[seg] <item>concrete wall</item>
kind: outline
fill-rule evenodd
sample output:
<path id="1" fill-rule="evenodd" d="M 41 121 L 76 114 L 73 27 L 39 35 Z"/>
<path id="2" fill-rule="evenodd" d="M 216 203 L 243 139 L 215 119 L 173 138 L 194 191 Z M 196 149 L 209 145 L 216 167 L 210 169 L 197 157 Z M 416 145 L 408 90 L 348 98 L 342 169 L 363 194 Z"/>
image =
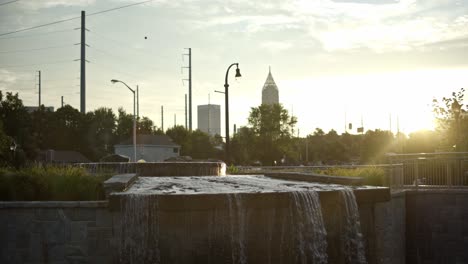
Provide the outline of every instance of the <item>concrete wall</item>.
<path id="1" fill-rule="evenodd" d="M 468 263 L 468 190 L 425 190 L 423 191 L 408 191 L 406 195 L 406 249 L 407 263 Z"/>
<path id="2" fill-rule="evenodd" d="M 468 191 L 458 190 L 428 190 L 424 191 L 410 191 L 394 194 L 389 202 L 366 203 L 359 202 L 362 232 L 364 236 L 368 263 L 468 263 Z M 119 212 L 109 210 L 107 201 L 96 201 L 94 202 L 0 202 L 0 263 L 117 263 L 120 216 Z M 201 208 L 192 214 L 182 211 L 176 212 L 173 218 L 167 214 L 178 208 L 162 208 L 161 221 L 170 226 L 191 226 L 199 232 L 188 232 L 191 237 L 199 236 L 197 245 L 187 244 L 187 234 L 180 229 L 172 234 L 168 228 L 161 231 L 162 238 L 173 241 L 186 251 L 171 252 L 176 248 L 162 248 L 170 254 L 192 255 L 199 259 L 204 259 L 203 255 L 190 249 L 207 243 L 202 234 L 218 234 L 217 228 L 228 228 L 219 223 L 199 221 L 207 212 Z M 267 208 L 260 210 L 253 203 L 253 208 L 246 212 L 246 222 L 252 222 L 252 228 L 246 230 L 248 235 L 249 244 L 274 241 L 273 237 L 268 238 L 269 230 L 276 230 L 280 228 L 289 228 L 290 224 L 279 221 L 266 221 L 286 211 L 287 205 L 283 205 L 275 211 Z M 327 239 L 339 239 L 339 229 L 331 229 L 341 210 L 339 204 L 331 199 L 327 203 L 324 199 L 322 207 L 328 233 L 336 235 Z M 339 248 L 329 248 L 330 253 L 329 263 L 340 263 L 344 261 L 332 252 Z M 282 203 L 263 197 L 256 203 L 278 204 Z M 214 254 L 220 254 L 218 244 L 207 244 Z M 220 218 L 207 219 L 212 221 L 226 217 L 228 212 L 221 210 L 216 212 Z M 216 200 L 210 199 L 200 205 L 211 207 Z M 273 246 L 264 247 L 272 251 L 262 253 L 280 252 Z M 189 206 L 191 198 L 179 206 Z M 230 244 L 219 246 L 225 250 L 229 250 Z M 261 255 L 256 255 L 260 260 L 264 260 Z M 333 245 L 333 241 L 328 241 L 329 245 Z M 282 259 L 288 259 L 285 254 Z M 206 229 L 208 233 L 202 233 Z"/>
<path id="3" fill-rule="evenodd" d="M 406 255 L 406 199 L 405 192 L 400 192 L 398 193 L 393 193 L 390 201 L 382 203 L 376 203 L 374 210 L 374 222 L 373 227 L 375 231 L 375 237 L 377 238 L 373 249 L 376 257 L 375 263 L 388 264 L 404 264 Z M 363 225 L 368 227 L 370 225 Z"/>
<path id="4" fill-rule="evenodd" d="M 91 202 L 0 202 L 0 263 L 112 263 L 112 217 L 108 210 L 106 201 L 93 201 Z"/>

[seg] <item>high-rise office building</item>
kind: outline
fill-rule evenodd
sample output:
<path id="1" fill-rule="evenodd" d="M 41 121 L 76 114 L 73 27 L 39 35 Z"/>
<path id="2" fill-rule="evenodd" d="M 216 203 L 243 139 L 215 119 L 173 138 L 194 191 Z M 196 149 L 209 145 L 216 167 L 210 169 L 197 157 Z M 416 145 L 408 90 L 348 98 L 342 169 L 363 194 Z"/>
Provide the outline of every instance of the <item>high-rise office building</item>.
<path id="1" fill-rule="evenodd" d="M 198 129 L 208 134 L 213 136 L 217 134 L 221 135 L 220 105 L 210 104 L 205 105 L 198 105 Z"/>
<path id="2" fill-rule="evenodd" d="M 272 76 L 271 72 L 271 68 L 270 67 L 268 75 L 262 90 L 262 104 L 278 104 L 279 102 L 278 88 Z"/>

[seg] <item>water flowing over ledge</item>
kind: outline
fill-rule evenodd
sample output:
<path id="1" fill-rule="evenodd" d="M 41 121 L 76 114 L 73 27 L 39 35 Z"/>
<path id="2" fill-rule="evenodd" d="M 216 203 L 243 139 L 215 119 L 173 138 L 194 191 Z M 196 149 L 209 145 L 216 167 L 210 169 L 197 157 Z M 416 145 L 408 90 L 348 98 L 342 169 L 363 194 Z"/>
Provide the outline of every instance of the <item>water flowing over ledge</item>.
<path id="1" fill-rule="evenodd" d="M 230 176 L 226 177 L 164 177 L 152 178 L 140 177 L 128 191 L 112 195 L 120 199 L 120 244 L 119 256 L 121 263 L 171 263 L 175 262 L 228 263 L 366 263 L 365 246 L 360 228 L 358 207 L 353 191 L 346 186 L 280 180 L 259 176 Z M 333 236 L 340 232 L 338 239 L 329 237 L 327 230 L 331 226 L 325 224 L 325 220 L 334 216 L 339 216 L 338 232 L 332 231 Z M 333 205 L 323 212 L 322 208 L 323 199 L 331 201 Z M 333 248 L 339 248 L 339 254 L 334 253 Z"/>

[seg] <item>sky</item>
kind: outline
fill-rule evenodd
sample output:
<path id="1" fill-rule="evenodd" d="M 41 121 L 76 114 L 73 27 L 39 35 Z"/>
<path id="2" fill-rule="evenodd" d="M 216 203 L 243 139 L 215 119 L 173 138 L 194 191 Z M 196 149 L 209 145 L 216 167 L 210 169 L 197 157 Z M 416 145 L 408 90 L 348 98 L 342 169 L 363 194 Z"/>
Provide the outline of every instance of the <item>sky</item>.
<path id="1" fill-rule="evenodd" d="M 186 48 L 192 48 L 192 127 L 197 128 L 197 104 L 221 104 L 222 132 L 224 136 L 224 95 L 213 91 L 222 90 L 227 67 L 232 63 L 238 62 L 242 77 L 236 79 L 234 69 L 229 74 L 229 97 L 231 133 L 233 125 L 246 126 L 250 108 L 260 106 L 262 88 L 268 74 L 269 66 L 279 89 L 279 100 L 288 111 L 298 118 L 297 131 L 302 137 L 319 128 L 327 132 L 331 129 L 343 134 L 347 123 L 353 123 L 352 134 L 362 124 L 365 129 L 383 129 L 408 133 L 421 129 L 433 129 L 432 98 L 439 99 L 467 86 L 468 55 L 468 0 L 286 0 L 270 1 L 238 0 L 234 1 L 218 0 L 197 1 L 193 0 L 156 0 L 150 2 L 86 17 L 86 58 L 89 62 L 86 66 L 86 112 L 100 107 L 123 108 L 130 114 L 133 110 L 133 101 L 131 92 L 121 84 L 111 84 L 110 79 L 118 79 L 140 90 L 140 115 L 151 118 L 157 127 L 161 126 L 161 105 L 164 105 L 164 128 L 185 124 L 185 96 L 188 92 L 188 84 L 181 81 L 188 78 Z M 0 91 L 18 92 L 25 105 L 38 105 L 37 70 L 41 71 L 42 103 L 47 106 L 60 107 L 62 95 L 66 104 L 80 109 L 79 93 L 80 57 L 80 18 L 14 34 L 1 35 L 17 30 L 79 16 L 82 9 L 88 14 L 143 1 L 139 0 L 24 0 L 17 1 L 0 0 Z"/>

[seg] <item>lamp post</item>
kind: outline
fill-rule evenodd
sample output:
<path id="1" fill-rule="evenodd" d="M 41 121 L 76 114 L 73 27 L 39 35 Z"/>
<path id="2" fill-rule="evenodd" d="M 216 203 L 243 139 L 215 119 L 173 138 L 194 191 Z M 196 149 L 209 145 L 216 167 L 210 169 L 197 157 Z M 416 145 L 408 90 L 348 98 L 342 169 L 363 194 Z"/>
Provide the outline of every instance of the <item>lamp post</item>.
<path id="1" fill-rule="evenodd" d="M 136 145 L 136 117 L 135 106 L 136 108 L 135 99 L 135 90 L 131 89 L 125 82 L 119 80 L 113 79 L 111 81 L 112 83 L 116 83 L 119 82 L 125 85 L 133 94 L 133 139 L 134 157 L 134 162 L 137 162 Z"/>
<path id="2" fill-rule="evenodd" d="M 230 155 L 229 148 L 229 93 L 228 74 L 231 67 L 235 65 L 236 67 L 236 73 L 235 77 L 241 77 L 240 70 L 238 66 L 238 63 L 232 63 L 227 69 L 225 77 L 225 85 L 224 83 L 225 91 L 225 114 L 226 122 L 225 120 L 226 130 L 226 148 L 225 146 L 226 155 L 225 160 L 226 158 L 226 163 L 229 164 L 230 158 L 229 153 Z"/>
<path id="3" fill-rule="evenodd" d="M 460 150 L 459 137 L 459 119 L 462 105 L 459 104 L 457 100 L 454 100 L 454 101 L 451 106 L 455 121 L 455 150 L 458 151 Z"/>

